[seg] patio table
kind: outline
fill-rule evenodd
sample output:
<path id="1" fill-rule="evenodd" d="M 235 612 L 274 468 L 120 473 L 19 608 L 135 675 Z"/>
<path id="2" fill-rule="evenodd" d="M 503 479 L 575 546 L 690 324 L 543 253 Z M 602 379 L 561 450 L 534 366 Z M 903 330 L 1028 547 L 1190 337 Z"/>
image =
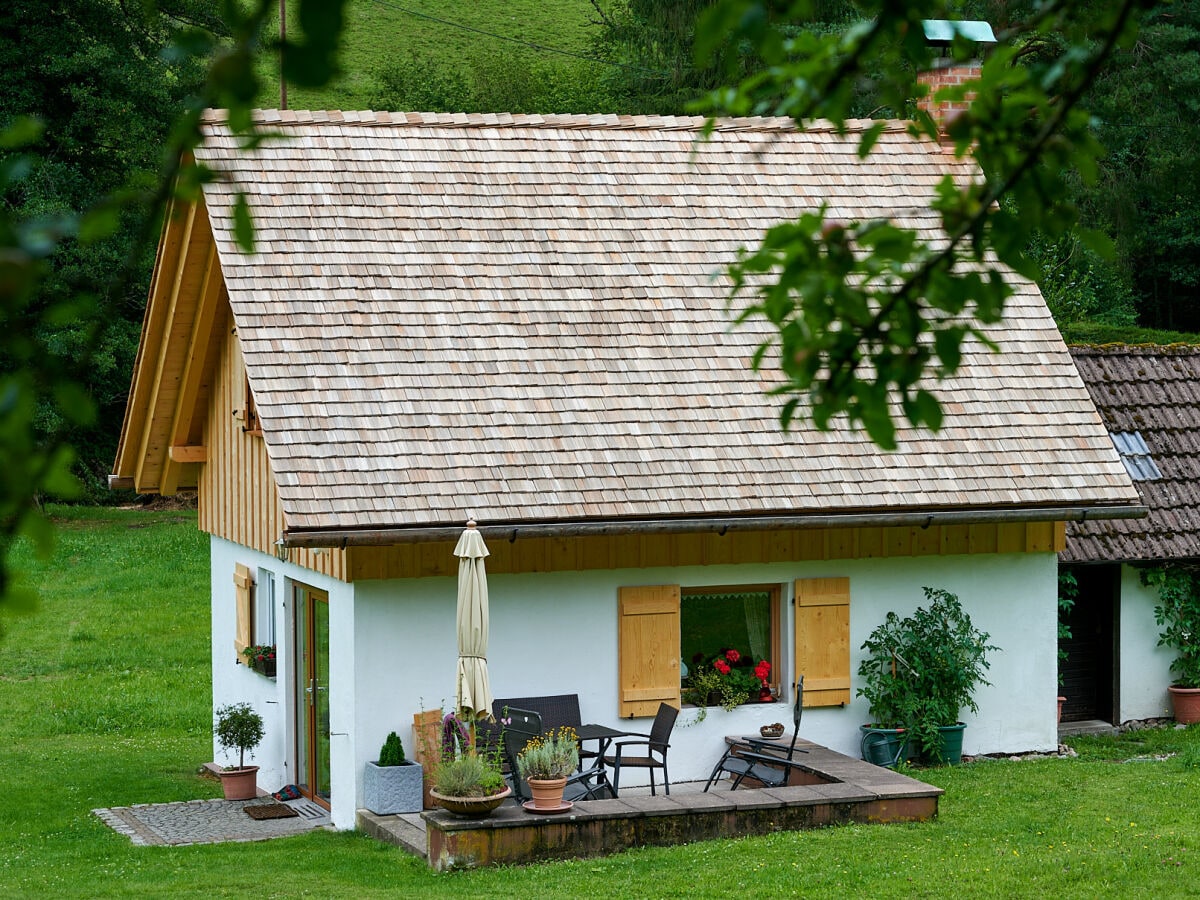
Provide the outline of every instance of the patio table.
<path id="1" fill-rule="evenodd" d="M 612 787 L 603 764 L 604 757 L 610 745 L 616 738 L 632 736 L 644 737 L 644 735 L 593 723 L 577 726 L 575 730 L 578 741 L 581 745 L 586 741 L 596 741 L 598 745 L 596 753 L 600 771 L 599 776 L 612 792 L 615 798 L 616 792 Z M 582 758 L 579 766 L 582 768 Z"/>

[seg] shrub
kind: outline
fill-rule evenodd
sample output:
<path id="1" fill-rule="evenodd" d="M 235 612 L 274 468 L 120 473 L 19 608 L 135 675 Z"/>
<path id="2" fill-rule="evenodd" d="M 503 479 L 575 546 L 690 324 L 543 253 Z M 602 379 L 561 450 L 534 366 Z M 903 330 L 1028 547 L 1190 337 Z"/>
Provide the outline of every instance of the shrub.
<path id="1" fill-rule="evenodd" d="M 396 732 L 390 732 L 381 748 L 377 764 L 381 767 L 405 765 L 406 761 L 403 745 Z"/>
<path id="2" fill-rule="evenodd" d="M 940 726 L 956 725 L 963 709 L 978 711 L 973 695 L 977 687 L 988 684 L 983 673 L 989 666 L 986 653 L 1000 649 L 987 643 L 991 635 L 975 628 L 956 595 L 940 589 L 923 588 L 929 607 L 920 607 L 909 617 L 901 619 L 892 611 L 861 646 L 869 655 L 861 661 L 858 674 L 863 683 L 857 693 L 868 700 L 874 724 L 887 728 L 906 728 L 925 756 L 940 759 L 941 750 Z"/>
<path id="3" fill-rule="evenodd" d="M 442 795 L 454 797 L 485 797 L 501 792 L 506 786 L 502 775 L 494 759 L 490 757 L 469 753 L 455 758 L 443 760 L 438 767 L 435 784 L 435 790 Z"/>
<path id="4" fill-rule="evenodd" d="M 1143 570 L 1141 574 L 1142 583 L 1157 590 L 1160 602 L 1155 609 L 1156 623 L 1163 627 L 1158 644 L 1174 649 L 1178 653 L 1170 668 L 1177 676 L 1176 687 L 1200 688 L 1200 573 L 1180 566 L 1167 566 Z"/>

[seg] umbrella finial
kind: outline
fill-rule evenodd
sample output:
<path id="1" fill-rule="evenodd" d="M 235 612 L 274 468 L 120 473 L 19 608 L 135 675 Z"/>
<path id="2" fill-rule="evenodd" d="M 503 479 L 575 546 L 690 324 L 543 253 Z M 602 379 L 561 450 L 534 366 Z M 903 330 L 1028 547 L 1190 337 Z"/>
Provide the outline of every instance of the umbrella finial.
<path id="1" fill-rule="evenodd" d="M 469 516 L 466 526 L 469 529 L 475 529 L 477 524 L 473 517 Z"/>

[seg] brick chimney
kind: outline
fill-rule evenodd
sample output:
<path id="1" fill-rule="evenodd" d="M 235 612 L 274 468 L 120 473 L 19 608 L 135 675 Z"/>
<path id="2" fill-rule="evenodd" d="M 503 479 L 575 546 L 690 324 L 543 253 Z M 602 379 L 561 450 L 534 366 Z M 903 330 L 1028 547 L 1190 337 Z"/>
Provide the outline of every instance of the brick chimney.
<path id="1" fill-rule="evenodd" d="M 931 68 L 918 74 L 918 81 L 929 86 L 929 93 L 917 101 L 918 107 L 932 114 L 944 133 L 944 124 L 951 113 L 966 110 L 970 104 L 970 96 L 962 101 L 937 101 L 933 98 L 941 88 L 961 84 L 979 77 L 981 63 L 978 58 L 960 62 L 954 58 L 952 48 L 956 34 L 978 46 L 997 43 L 991 25 L 985 22 L 937 20 L 922 20 L 927 45 L 936 48 L 940 51 Z"/>

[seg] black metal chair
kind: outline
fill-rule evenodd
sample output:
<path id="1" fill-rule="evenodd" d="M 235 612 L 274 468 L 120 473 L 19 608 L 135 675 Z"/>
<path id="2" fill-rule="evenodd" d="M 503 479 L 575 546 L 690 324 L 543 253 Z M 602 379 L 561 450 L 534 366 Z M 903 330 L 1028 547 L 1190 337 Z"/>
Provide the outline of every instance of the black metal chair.
<path id="1" fill-rule="evenodd" d="M 508 776 L 516 799 L 521 802 L 532 800 L 532 795 L 527 784 L 521 775 L 517 760 L 520 753 L 531 739 L 541 736 L 543 732 L 541 716 L 536 712 L 508 707 L 505 711 L 503 730 L 503 751 L 510 771 Z M 615 796 L 615 791 L 609 786 L 603 766 L 598 763 L 592 767 L 576 773 L 568 778 L 563 797 L 567 801 L 604 799 Z"/>
<path id="2" fill-rule="evenodd" d="M 792 770 L 803 768 L 794 758 L 797 753 L 808 753 L 806 749 L 796 747 L 802 715 L 803 691 L 803 675 L 797 680 L 793 713 L 794 728 L 791 742 L 784 757 L 764 751 L 781 749 L 780 745 L 769 741 L 750 738 L 746 738 L 729 745 L 713 770 L 704 788 L 705 793 L 723 772 L 733 778 L 730 790 L 734 790 L 748 779 L 769 787 L 780 787 L 786 785 Z"/>
<path id="3" fill-rule="evenodd" d="M 649 770 L 651 794 L 655 796 L 655 769 L 662 769 L 665 794 L 669 795 L 669 780 L 667 768 L 667 752 L 669 748 L 669 741 L 679 710 L 665 703 L 661 703 L 654 720 L 649 735 L 639 735 L 640 740 L 617 740 L 603 757 L 603 765 L 613 770 L 611 784 L 614 796 L 618 795 L 621 768 L 640 768 Z M 635 747 L 645 747 L 644 755 L 631 755 L 628 750 Z"/>

